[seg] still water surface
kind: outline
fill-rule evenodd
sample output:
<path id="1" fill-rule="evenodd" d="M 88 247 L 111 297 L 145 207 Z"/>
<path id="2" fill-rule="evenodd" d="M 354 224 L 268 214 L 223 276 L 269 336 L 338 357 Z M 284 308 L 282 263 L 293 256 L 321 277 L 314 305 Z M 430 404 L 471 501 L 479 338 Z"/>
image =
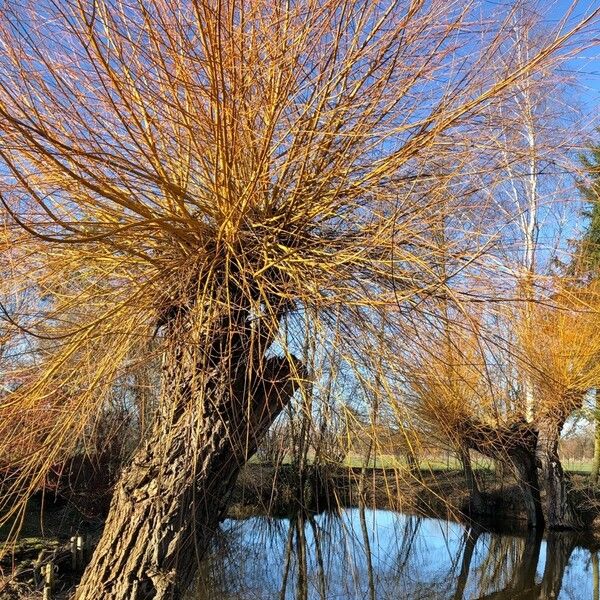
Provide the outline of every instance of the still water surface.
<path id="1" fill-rule="evenodd" d="M 203 564 L 189 600 L 450 600 L 471 599 L 491 600 L 548 599 L 600 600 L 598 592 L 598 554 L 580 537 L 565 533 L 549 533 L 542 540 L 534 532 L 506 535 L 439 519 L 424 518 L 382 510 L 347 509 L 338 514 L 324 513 L 313 517 L 299 516 L 289 519 L 275 519 L 264 517 L 225 521 L 211 556 Z"/>

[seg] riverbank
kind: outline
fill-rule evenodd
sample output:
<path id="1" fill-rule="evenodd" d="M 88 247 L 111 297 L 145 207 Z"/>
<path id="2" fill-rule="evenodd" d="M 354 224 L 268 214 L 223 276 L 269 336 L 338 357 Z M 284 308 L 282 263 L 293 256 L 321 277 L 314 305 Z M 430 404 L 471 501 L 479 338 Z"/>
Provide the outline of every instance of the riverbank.
<path id="1" fill-rule="evenodd" d="M 482 499 L 475 512 L 462 470 L 422 470 L 412 474 L 406 469 L 369 468 L 334 466 L 319 469 L 309 464 L 301 473 L 289 464 L 277 467 L 254 463 L 245 466 L 224 509 L 223 518 L 242 519 L 258 516 L 287 517 L 302 511 L 316 513 L 360 506 L 467 523 L 478 523 L 487 530 L 506 531 L 526 531 L 526 517 L 520 491 L 515 481 L 509 477 L 503 478 L 492 470 L 479 469 L 476 475 Z M 71 538 L 79 533 L 87 537 L 83 554 L 89 555 L 103 527 L 102 513 L 87 517 L 68 503 L 53 503 L 47 497 L 44 507 L 39 498 L 32 501 L 19 543 L 0 560 L 0 600 L 34 598 L 41 585 L 40 567 L 51 562 L 58 571 L 54 599 L 68 598 L 70 590 L 81 574 L 82 561 L 74 568 L 71 551 Z M 588 477 L 582 475 L 570 475 L 579 510 L 586 514 L 587 533 L 600 541 L 600 492 L 587 486 Z"/>
<path id="2" fill-rule="evenodd" d="M 227 514 L 235 518 L 264 514 L 281 516 L 302 508 L 316 512 L 363 505 L 370 508 L 389 509 L 400 512 L 460 521 L 474 520 L 513 529 L 526 527 L 527 518 L 521 492 L 515 480 L 508 475 L 504 477 L 490 469 L 479 469 L 476 474 L 481 500 L 474 507 L 462 469 L 422 470 L 412 474 L 406 469 L 330 466 L 321 470 L 309 465 L 301 476 L 291 465 L 275 466 L 248 464 L 241 473 L 231 498 Z M 585 529 L 591 530 L 600 529 L 600 490 L 589 487 L 587 475 L 572 473 L 570 477 L 573 496 L 579 510 L 584 517 Z"/>

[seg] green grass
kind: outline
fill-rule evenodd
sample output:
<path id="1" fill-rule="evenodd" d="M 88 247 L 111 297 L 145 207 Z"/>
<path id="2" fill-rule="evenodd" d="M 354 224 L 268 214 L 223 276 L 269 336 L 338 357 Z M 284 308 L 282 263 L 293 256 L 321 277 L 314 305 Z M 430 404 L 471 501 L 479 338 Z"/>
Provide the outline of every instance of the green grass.
<path id="1" fill-rule="evenodd" d="M 419 462 L 420 469 L 424 471 L 441 471 L 461 469 L 462 465 L 458 459 L 454 457 L 447 458 L 432 458 L 424 459 Z M 378 455 L 375 461 L 371 460 L 366 466 L 380 468 L 405 468 L 408 466 L 406 461 L 393 455 Z M 361 467 L 365 465 L 364 458 L 358 455 L 350 455 L 344 460 L 344 465 L 350 467 Z M 493 468 L 493 461 L 482 460 L 473 463 L 474 468 L 488 470 Z"/>
<path id="2" fill-rule="evenodd" d="M 449 458 L 430 458 L 421 460 L 419 464 L 421 470 L 439 471 L 454 470 L 462 469 L 462 463 L 455 457 L 450 456 Z M 579 460 L 569 459 L 564 459 L 562 464 L 565 471 L 576 473 L 587 474 L 591 473 L 592 461 L 588 459 Z M 371 467 L 386 468 L 403 467 L 407 466 L 407 462 L 392 455 L 379 455 L 374 463 L 372 459 L 367 466 Z M 483 459 L 473 460 L 473 468 L 477 470 L 495 470 L 495 466 L 494 461 Z M 350 455 L 344 462 L 345 466 L 355 467 L 360 467 L 364 465 L 364 459 L 357 455 Z"/>
<path id="3" fill-rule="evenodd" d="M 575 473 L 590 474 L 592 466 L 592 461 L 584 459 L 582 460 L 563 460 L 562 462 L 563 468 L 567 471 Z"/>
<path id="4" fill-rule="evenodd" d="M 434 457 L 421 460 L 419 464 L 421 470 L 437 472 L 462 469 L 462 464 L 456 457 L 450 456 L 449 458 L 443 457 Z M 377 456 L 375 462 L 372 458 L 366 466 L 369 468 L 383 468 L 387 469 L 396 468 L 407 468 L 407 462 L 402 458 L 392 455 L 385 454 Z M 592 466 L 592 461 L 588 459 L 579 460 L 569 459 L 565 459 L 562 462 L 564 470 L 572 473 L 589 474 Z M 365 466 L 364 457 L 358 454 L 349 454 L 342 464 L 347 467 L 358 468 Z M 494 461 L 482 458 L 473 461 L 473 469 L 480 470 L 495 471 Z M 249 461 L 252 465 L 261 463 L 255 455 Z M 290 461 L 286 459 L 283 464 L 288 464 Z"/>

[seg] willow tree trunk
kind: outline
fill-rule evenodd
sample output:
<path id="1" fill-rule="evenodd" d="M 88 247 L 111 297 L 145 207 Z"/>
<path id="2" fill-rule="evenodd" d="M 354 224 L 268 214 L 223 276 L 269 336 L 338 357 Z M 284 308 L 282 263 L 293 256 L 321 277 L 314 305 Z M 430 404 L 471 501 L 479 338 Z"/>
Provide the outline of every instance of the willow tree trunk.
<path id="1" fill-rule="evenodd" d="M 463 445 L 461 445 L 459 451 L 459 457 L 462 463 L 467 487 L 469 494 L 469 514 L 474 515 L 481 514 L 484 510 L 484 503 L 472 465 L 469 449 Z"/>
<path id="2" fill-rule="evenodd" d="M 543 528 L 545 520 L 541 498 L 535 459 L 535 449 L 522 448 L 524 449 L 513 450 L 507 459 L 509 467 L 512 471 L 521 491 L 525 510 L 527 516 L 528 526 L 534 528 Z"/>
<path id="3" fill-rule="evenodd" d="M 459 432 L 461 442 L 466 448 L 470 448 L 488 457 L 501 462 L 511 470 L 522 492 L 529 527 L 544 527 L 544 518 L 536 466 L 536 450 L 538 433 L 531 425 L 523 420 L 518 420 L 511 424 L 497 427 L 471 418 L 461 422 Z"/>
<path id="4" fill-rule="evenodd" d="M 541 419 L 538 424 L 538 437 L 536 449 L 536 455 L 540 484 L 545 494 L 544 509 L 544 515 L 547 527 L 551 529 L 581 529 L 582 523 L 571 501 L 564 472 L 561 464 L 558 452 L 558 446 L 562 422 L 549 416 Z"/>
<path id="5" fill-rule="evenodd" d="M 177 597 L 190 585 L 198 562 L 205 552 L 222 514 L 225 499 L 230 491 L 241 466 L 255 450 L 258 442 L 294 392 L 290 363 L 284 359 L 267 360 L 260 376 L 255 376 L 252 384 L 247 384 L 248 374 L 236 377 L 226 368 L 226 376 L 210 376 L 202 385 L 202 399 L 193 378 L 199 375 L 176 360 L 165 387 L 174 395 L 170 414 L 162 416 L 143 448 L 139 450 L 117 484 L 105 529 L 76 593 L 77 600 L 160 600 Z"/>
<path id="6" fill-rule="evenodd" d="M 407 448 L 405 452 L 405 456 L 408 467 L 409 473 L 412 477 L 419 479 L 421 478 L 420 465 L 420 461 L 415 452 L 411 448 Z"/>

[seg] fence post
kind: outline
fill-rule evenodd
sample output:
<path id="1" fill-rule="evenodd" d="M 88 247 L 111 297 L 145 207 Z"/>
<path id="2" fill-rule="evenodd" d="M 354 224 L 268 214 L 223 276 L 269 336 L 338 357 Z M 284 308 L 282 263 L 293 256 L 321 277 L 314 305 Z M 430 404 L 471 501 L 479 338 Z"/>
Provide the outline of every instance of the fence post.
<path id="1" fill-rule="evenodd" d="M 73 573 L 77 571 L 77 562 L 76 541 L 76 537 L 74 536 L 70 538 L 71 565 Z"/>
<path id="2" fill-rule="evenodd" d="M 54 583 L 54 566 L 52 562 L 51 562 L 42 567 L 42 573 L 44 577 L 43 600 L 51 600 Z"/>
<path id="3" fill-rule="evenodd" d="M 82 570 L 85 561 L 84 558 L 84 539 L 82 535 L 78 535 L 76 541 L 77 549 L 76 547 L 77 560 L 77 564 L 78 568 Z"/>

